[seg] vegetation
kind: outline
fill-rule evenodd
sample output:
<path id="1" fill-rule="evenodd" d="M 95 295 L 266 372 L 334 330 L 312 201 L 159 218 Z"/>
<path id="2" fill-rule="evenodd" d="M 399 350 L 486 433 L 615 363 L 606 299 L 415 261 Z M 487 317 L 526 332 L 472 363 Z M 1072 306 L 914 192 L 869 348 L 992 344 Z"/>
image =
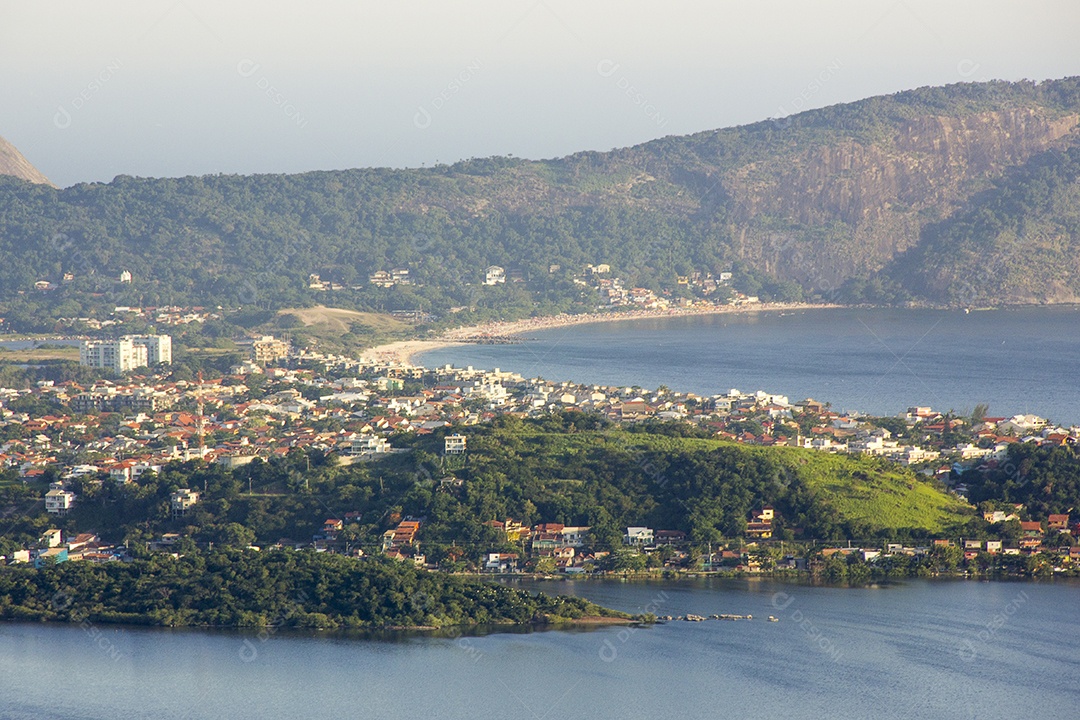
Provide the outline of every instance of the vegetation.
<path id="1" fill-rule="evenodd" d="M 1080 506 L 1080 460 L 1074 447 L 1018 443 L 1010 446 L 1007 461 L 984 465 L 968 471 L 961 476 L 961 480 L 968 485 L 971 499 L 977 503 L 1022 503 L 1030 516 L 1040 520 L 1051 514 L 1075 513 Z"/>
<path id="2" fill-rule="evenodd" d="M 391 560 L 362 560 L 324 553 L 281 551 L 263 553 L 219 550 L 207 554 L 195 553 L 179 558 L 160 554 L 130 563 L 64 563 L 39 570 L 16 566 L 0 568 L 0 618 L 182 626 L 337 628 L 440 627 L 460 625 L 565 623 L 593 616 L 630 620 L 628 615 L 605 609 L 580 598 L 530 593 L 500 585 L 420 570 Z"/>
<path id="3" fill-rule="evenodd" d="M 974 197 L 962 212 L 925 228 L 923 244 L 898 259 L 883 275 L 911 279 L 910 289 L 922 295 L 942 298 L 959 305 L 988 306 L 1007 300 L 1026 302 L 1041 298 L 1080 298 L 1076 247 L 1080 234 L 1080 145 L 1041 154 L 997 180 L 992 188 Z"/>
<path id="4" fill-rule="evenodd" d="M 625 526 L 638 525 L 685 531 L 698 541 L 743 536 L 747 519 L 768 503 L 776 508 L 780 536 L 825 539 L 926 536 L 966 522 L 970 510 L 931 483 L 878 458 L 837 456 L 793 448 L 761 448 L 717 440 L 689 427 L 659 423 L 627 430 L 579 413 L 568 413 L 533 422 L 504 418 L 470 435 L 470 459 L 466 474 L 468 491 L 461 500 L 471 504 L 470 512 L 486 520 L 510 516 L 528 522 L 550 521 L 599 527 L 599 536 L 620 537 Z"/>
<path id="5" fill-rule="evenodd" d="M 955 280 L 974 278 L 989 298 L 1063 299 L 1074 292 L 1061 261 L 1076 257 L 1076 171 L 1067 128 L 1080 106 L 1077 78 L 1040 83 L 970 83 L 921 89 L 803 113 L 789 119 L 660 140 L 608 153 L 586 152 L 540 163 L 508 158 L 475 159 L 427 169 L 366 169 L 293 175 L 212 176 L 165 179 L 118 177 L 108 184 L 82 184 L 61 190 L 0 177 L 0 300 L 8 329 L 52 332 L 55 318 L 100 317 L 119 305 L 221 305 L 272 320 L 276 309 L 324 305 L 368 311 L 421 310 L 442 315 L 454 307 L 453 322 L 594 309 L 597 297 L 572 279 L 588 263 L 606 263 L 630 286 L 677 289 L 676 275 L 733 270 L 735 287 L 763 298 L 898 302 L 911 298 L 956 302 Z M 413 284 L 381 288 L 366 282 L 370 272 L 408 267 Z M 485 288 L 480 274 L 488 263 L 519 271 L 521 281 Z M 932 161 L 945 168 L 927 182 L 920 173 L 889 185 L 880 179 Z M 970 122 L 963 158 L 939 156 L 956 145 L 940 133 Z M 929 277 L 893 255 L 911 245 L 932 273 Z M 851 157 L 852 169 L 835 174 L 822 158 Z M 337 284 L 338 290 L 309 290 L 311 272 Z M 133 283 L 116 282 L 121 269 L 133 273 Z M 55 290 L 35 291 L 39 280 L 52 281 Z M 1008 273 L 992 270 L 999 255 Z"/>
<path id="6" fill-rule="evenodd" d="M 26 545 L 55 521 L 68 533 L 94 531 L 107 540 L 140 548 L 167 531 L 182 534 L 180 552 L 206 546 L 243 548 L 248 545 L 303 544 L 322 532 L 324 519 L 354 517 L 338 538 L 343 550 L 381 551 L 382 533 L 407 516 L 425 518 L 418 538 L 428 559 L 458 570 L 487 551 L 516 550 L 484 522 L 509 517 L 530 524 L 546 522 L 591 526 L 594 550 L 620 550 L 624 528 L 633 525 L 683 531 L 699 544 L 744 536 L 746 520 L 768 503 L 776 508 L 776 537 L 844 540 L 924 538 L 957 529 L 971 520 L 972 510 L 924 478 L 876 458 L 835 456 L 801 449 L 752 447 L 713 439 L 689 426 L 659 423 L 623 429 L 595 415 L 571 412 L 536 420 L 500 417 L 488 425 L 470 428 L 467 460 L 440 460 L 441 434 L 393 437 L 394 446 L 413 446 L 414 452 L 368 463 L 341 467 L 320 452 L 300 453 L 235 468 L 172 463 L 159 474 L 145 473 L 138 482 L 124 485 L 84 478 L 71 481 L 80 501 L 64 519 L 49 517 L 40 509 L 12 518 L 6 542 Z M 202 500 L 184 517 L 172 518 L 168 495 L 182 486 L 200 490 Z"/>

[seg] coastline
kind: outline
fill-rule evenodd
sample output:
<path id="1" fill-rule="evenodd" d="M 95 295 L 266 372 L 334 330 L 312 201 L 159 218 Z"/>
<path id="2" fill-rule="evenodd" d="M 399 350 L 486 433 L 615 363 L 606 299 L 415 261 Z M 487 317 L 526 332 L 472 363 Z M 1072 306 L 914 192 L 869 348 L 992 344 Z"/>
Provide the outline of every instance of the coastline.
<path id="1" fill-rule="evenodd" d="M 468 344 L 463 341 L 456 341 L 440 339 L 428 340 L 418 340 L 414 339 L 390 342 L 360 351 L 360 360 L 384 363 L 388 362 L 401 365 L 413 366 L 413 357 L 423 352 Z"/>
<path id="2" fill-rule="evenodd" d="M 433 340 L 406 340 L 387 343 L 364 350 L 360 354 L 362 359 L 396 363 L 413 367 L 415 356 L 429 351 L 475 343 L 484 339 L 513 337 L 532 331 L 555 329 L 587 324 L 711 315 L 832 309 L 839 309 L 846 306 L 826 303 L 756 303 L 736 306 L 700 306 L 685 308 L 651 309 L 559 315 L 527 318 L 513 321 L 499 321 L 450 329 Z"/>

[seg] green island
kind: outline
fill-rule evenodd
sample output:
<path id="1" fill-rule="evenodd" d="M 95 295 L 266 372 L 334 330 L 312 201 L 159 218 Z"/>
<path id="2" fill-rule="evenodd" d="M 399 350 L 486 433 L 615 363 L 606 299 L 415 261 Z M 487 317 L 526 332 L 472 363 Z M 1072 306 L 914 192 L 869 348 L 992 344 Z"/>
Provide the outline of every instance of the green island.
<path id="1" fill-rule="evenodd" d="M 325 553 L 284 551 L 268 553 L 218 550 L 175 558 L 167 554 L 113 564 L 66 563 L 43 570 L 8 568 L 0 573 L 0 619 L 108 623 L 178 627 L 301 628 L 325 630 L 392 629 L 433 629 L 463 626 L 556 626 L 651 622 L 651 616 L 633 616 L 603 608 L 580 598 L 535 594 L 493 583 L 430 572 L 389 560 L 363 560 Z"/>

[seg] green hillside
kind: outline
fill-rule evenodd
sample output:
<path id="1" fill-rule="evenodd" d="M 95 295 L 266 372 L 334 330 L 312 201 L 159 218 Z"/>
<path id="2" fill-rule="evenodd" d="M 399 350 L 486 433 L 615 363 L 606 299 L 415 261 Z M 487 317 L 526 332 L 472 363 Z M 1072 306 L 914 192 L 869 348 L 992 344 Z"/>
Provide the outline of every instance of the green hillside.
<path id="1" fill-rule="evenodd" d="M 946 220 L 926 227 L 922 244 L 900 257 L 882 272 L 883 276 L 903 279 L 915 292 L 959 305 L 987 306 L 1007 302 L 1074 301 L 1080 294 L 1080 144 L 1040 154 L 993 183 L 993 187 L 973 197 L 965 207 Z"/>
<path id="2" fill-rule="evenodd" d="M 954 496 L 947 494 L 939 486 L 894 465 L 883 465 L 847 457 L 791 448 L 775 450 L 787 465 L 797 468 L 796 472 L 812 493 L 834 508 L 845 521 L 887 528 L 918 528 L 938 533 L 964 522 L 970 517 L 971 507 Z"/>
<path id="3" fill-rule="evenodd" d="M 671 436 L 669 432 L 704 434 L 665 425 L 662 434 L 621 429 L 581 418 L 565 418 L 531 422 L 502 419 L 490 427 L 470 431 L 470 463 L 464 472 L 470 491 L 458 500 L 471 513 L 487 518 L 515 517 L 530 522 L 552 521 L 567 524 L 585 524 L 620 533 L 628 524 L 686 531 L 699 540 L 742 535 L 748 518 L 766 504 L 775 506 L 781 527 L 807 537 L 832 539 L 934 535 L 965 524 L 973 509 L 947 493 L 938 485 L 894 464 L 868 457 L 850 457 L 794 448 L 753 447 L 704 437 Z M 438 498 L 418 489 L 403 506 L 418 513 Z"/>
<path id="4" fill-rule="evenodd" d="M 956 303 L 971 293 L 956 293 L 957 279 L 972 278 L 989 301 L 1068 301 L 1076 296 L 1073 265 L 1060 260 L 1076 257 L 1075 176 L 1070 159 L 1080 123 L 1080 80 L 1068 78 L 1040 83 L 968 83 L 915 90 L 802 113 L 791 118 L 658 140 L 605 153 L 587 152 L 542 162 L 495 157 L 421 169 L 362 169 L 292 175 L 214 176 L 159 179 L 129 177 L 61 189 L 0 177 L 0 303 L 11 327 L 41 330 L 41 316 L 89 316 L 116 305 L 189 304 L 262 307 L 269 310 L 318 304 L 368 311 L 468 308 L 477 316 L 542 313 L 594 308 L 597 298 L 571 281 L 586 263 L 607 263 L 629 286 L 674 287 L 676 275 L 733 270 L 736 288 L 768 298 L 892 302 L 909 299 Z M 991 210 L 1005 231 L 985 253 L 968 230 L 997 193 L 1010 201 Z M 517 271 L 522 282 L 493 288 L 481 287 L 482 269 L 491 263 Z M 385 289 L 367 283 L 370 272 L 407 267 L 414 283 Z M 338 285 L 336 290 L 309 290 L 312 272 Z M 32 290 L 40 279 L 57 285 L 47 293 Z M 115 282 L 124 268 L 135 276 L 131 285 Z M 1028 185 L 1046 180 L 1047 188 L 1032 195 Z M 1014 225 L 1022 231 L 1019 245 L 1009 240 Z"/>

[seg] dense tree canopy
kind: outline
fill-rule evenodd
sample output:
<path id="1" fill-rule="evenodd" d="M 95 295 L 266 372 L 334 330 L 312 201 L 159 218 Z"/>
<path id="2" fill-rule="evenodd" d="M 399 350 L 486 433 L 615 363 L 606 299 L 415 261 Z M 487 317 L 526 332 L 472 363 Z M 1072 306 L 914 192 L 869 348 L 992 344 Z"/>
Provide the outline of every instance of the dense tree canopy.
<path id="1" fill-rule="evenodd" d="M 123 623 L 182 626 L 342 628 L 441 627 L 456 625 L 546 623 L 603 615 L 626 617 L 578 598 L 529 593 L 509 587 L 420 570 L 406 564 L 384 559 L 358 559 L 322 553 L 282 551 L 268 552 L 218 551 L 207 554 L 193 553 L 178 559 L 163 554 L 130 563 L 66 563 L 40 570 L 15 566 L 0 569 L 0 618 Z"/>
<path id="2" fill-rule="evenodd" d="M 44 330 L 45 318 L 88 316 L 114 307 L 168 304 L 281 307 L 320 303 L 374 310 L 428 310 L 478 306 L 494 314 L 546 312 L 592 307 L 596 300 L 571 280 L 587 263 L 606 263 L 629 285 L 672 288 L 678 275 L 732 270 L 738 289 L 783 301 L 817 297 L 891 303 L 913 296 L 958 301 L 948 283 L 1006 253 L 1012 282 L 1037 295 L 1049 277 L 1074 290 L 1072 278 L 1053 270 L 1075 245 L 1075 162 L 1069 153 L 1045 157 L 1051 125 L 1080 109 L 1076 77 L 1042 83 L 972 83 L 921 89 L 803 113 L 784 120 L 664 139 L 607 153 L 586 152 L 555 160 L 532 162 L 511 158 L 477 159 L 425 169 L 363 169 L 290 175 L 214 176 L 154 179 L 119 176 L 110 183 L 81 184 L 61 190 L 0 177 L 0 296 L 8 327 Z M 843 185 L 843 174 L 815 165 L 833 153 L 849 154 L 855 145 L 866 150 L 851 157 L 885 157 L 941 125 L 939 116 L 973 124 L 971 160 L 956 177 L 936 179 L 913 197 L 893 196 L 897 188 L 865 187 L 855 205 L 819 197 L 821 178 Z M 897 250 L 920 240 L 933 278 L 900 261 L 876 274 Z M 415 283 L 383 289 L 366 283 L 370 272 L 408 267 Z M 516 271 L 522 282 L 482 288 L 482 269 L 491 263 Z M 1016 230 L 1032 240 L 1035 252 L 1005 253 Z M 340 290 L 313 292 L 307 287 L 311 272 L 338 284 Z M 862 218 L 879 214 L 893 219 L 875 226 Z M 991 235 L 996 250 L 988 255 L 978 247 Z M 991 280 L 979 282 L 1001 292 L 1011 287 Z M 36 281 L 52 282 L 55 290 L 35 291 Z M 130 285 L 117 282 L 123 269 L 134 275 Z M 852 195 L 839 185 L 828 192 L 842 198 Z M 967 209 L 940 224 L 958 205 Z M 887 174 L 870 167 L 865 178 Z M 1031 123 L 1020 132 L 1010 122 Z"/>

